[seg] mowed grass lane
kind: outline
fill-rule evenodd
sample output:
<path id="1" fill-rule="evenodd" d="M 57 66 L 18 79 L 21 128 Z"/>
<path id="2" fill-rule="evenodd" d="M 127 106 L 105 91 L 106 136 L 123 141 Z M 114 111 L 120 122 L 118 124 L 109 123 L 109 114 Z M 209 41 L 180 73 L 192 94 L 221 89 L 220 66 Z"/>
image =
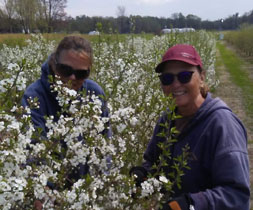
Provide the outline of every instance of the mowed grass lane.
<path id="1" fill-rule="evenodd" d="M 217 42 L 217 48 L 219 51 L 222 62 L 225 66 L 226 72 L 227 70 L 230 75 L 231 81 L 238 87 L 240 95 L 236 96 L 239 98 L 239 96 L 242 100 L 243 107 L 240 108 L 244 110 L 244 111 L 246 115 L 246 119 L 242 119 L 250 133 L 253 133 L 253 68 L 251 68 L 253 64 L 247 63 L 232 50 L 226 47 L 224 43 L 220 42 Z M 249 139 L 249 143 L 253 143 L 253 139 Z M 229 89 L 229 87 L 225 87 L 227 88 Z M 229 95 L 229 90 L 228 92 Z"/>

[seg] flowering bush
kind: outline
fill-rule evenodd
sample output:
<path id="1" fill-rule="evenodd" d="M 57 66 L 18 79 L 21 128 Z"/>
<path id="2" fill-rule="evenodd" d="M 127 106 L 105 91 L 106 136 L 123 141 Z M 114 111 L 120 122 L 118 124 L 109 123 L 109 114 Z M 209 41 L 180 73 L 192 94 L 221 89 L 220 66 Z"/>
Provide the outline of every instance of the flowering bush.
<path id="1" fill-rule="evenodd" d="M 187 148 L 182 149 L 182 158 L 177 161 L 178 172 L 171 177 L 165 177 L 159 169 L 163 165 L 158 165 L 157 179 L 151 176 L 137 188 L 134 182 L 134 177 L 129 176 L 129 171 L 132 166 L 140 165 L 142 161 L 142 156 L 153 131 L 154 126 L 160 114 L 168 107 L 173 111 L 175 106 L 172 100 L 164 97 L 160 90 L 158 78 L 153 69 L 160 60 L 162 55 L 168 47 L 178 43 L 187 43 L 195 45 L 203 60 L 207 72 L 209 85 L 214 86 L 218 83 L 215 79 L 214 68 L 215 43 L 213 37 L 205 31 L 183 34 L 172 34 L 160 37 L 155 36 L 150 40 L 140 37 L 135 38 L 130 36 L 124 41 L 120 42 L 112 38 L 104 40 L 100 36 L 98 42 L 93 42 L 94 56 L 94 63 L 91 78 L 99 83 L 105 91 L 110 113 L 110 118 L 101 117 L 101 102 L 98 97 L 77 92 L 64 87 L 60 81 L 52 85 L 52 90 L 58 92 L 58 100 L 62 110 L 56 123 L 50 115 L 46 119 L 46 125 L 49 130 L 46 136 L 40 135 L 42 130 L 33 128 L 30 115 L 30 109 L 40 106 L 36 100 L 30 100 L 30 108 L 24 108 L 20 106 L 20 100 L 27 85 L 39 77 L 41 64 L 54 48 L 54 42 L 47 43 L 41 35 L 33 37 L 24 48 L 10 48 L 6 45 L 0 50 L 1 56 L 0 91 L 1 97 L 0 104 L 0 206 L 4 209 L 31 209 L 35 200 L 41 200 L 45 209 L 140 209 L 155 208 L 163 201 L 164 197 L 160 192 L 161 188 L 165 188 L 169 193 L 174 184 L 180 184 L 179 177 L 183 175 L 182 169 L 186 167 Z M 72 183 L 70 187 L 65 185 L 70 181 L 68 175 L 72 171 L 80 164 L 89 166 L 89 174 Z M 167 143 L 159 145 L 166 155 L 171 155 L 167 149 L 175 140 L 169 137 Z M 102 134 L 109 122 L 114 135 L 109 138 Z M 54 183 L 54 189 L 48 189 L 47 182 Z M 168 113 L 170 118 L 176 117 L 172 114 Z M 32 140 L 38 143 L 32 144 Z"/>

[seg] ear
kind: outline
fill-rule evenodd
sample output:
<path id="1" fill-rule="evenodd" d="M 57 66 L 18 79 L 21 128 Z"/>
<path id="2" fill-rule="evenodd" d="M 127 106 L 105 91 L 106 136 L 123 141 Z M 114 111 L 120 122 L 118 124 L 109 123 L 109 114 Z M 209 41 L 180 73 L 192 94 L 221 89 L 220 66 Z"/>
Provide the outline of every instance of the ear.
<path id="1" fill-rule="evenodd" d="M 200 73 L 200 77 L 202 82 L 205 82 L 206 76 L 206 71 L 202 70 Z"/>
<path id="2" fill-rule="evenodd" d="M 48 63 L 51 68 L 51 69 L 55 74 L 56 68 L 56 63 L 55 65 L 56 61 L 55 63 L 56 56 L 55 58 L 55 53 L 52 53 L 49 58 Z"/>

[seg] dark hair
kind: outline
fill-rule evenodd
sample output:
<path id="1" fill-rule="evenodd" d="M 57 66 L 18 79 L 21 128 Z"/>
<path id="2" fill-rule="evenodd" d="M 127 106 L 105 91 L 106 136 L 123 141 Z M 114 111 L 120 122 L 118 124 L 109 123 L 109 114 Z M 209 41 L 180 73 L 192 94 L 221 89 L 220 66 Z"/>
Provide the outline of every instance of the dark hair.
<path id="1" fill-rule="evenodd" d="M 70 50 L 72 49 L 76 51 L 84 51 L 88 56 L 90 60 L 91 65 L 92 63 L 92 49 L 91 45 L 89 41 L 79 36 L 67 36 L 63 38 L 58 45 L 55 52 L 55 58 L 58 59 L 59 59 L 60 53 L 64 50 Z"/>
<path id="2" fill-rule="evenodd" d="M 200 90 L 200 92 L 203 98 L 206 98 L 208 91 L 209 93 L 209 88 L 206 82 L 204 81 L 203 80 L 203 85 L 201 85 Z M 197 66 L 198 71 L 200 74 L 203 70 L 204 71 L 200 66 Z"/>

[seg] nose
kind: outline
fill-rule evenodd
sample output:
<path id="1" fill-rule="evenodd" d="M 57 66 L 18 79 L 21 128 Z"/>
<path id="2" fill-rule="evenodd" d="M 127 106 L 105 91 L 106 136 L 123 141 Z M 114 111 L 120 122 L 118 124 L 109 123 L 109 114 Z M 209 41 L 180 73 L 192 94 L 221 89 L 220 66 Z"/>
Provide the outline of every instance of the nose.
<path id="1" fill-rule="evenodd" d="M 174 79 L 171 85 L 172 86 L 180 86 L 181 84 L 176 76 L 174 76 Z"/>

